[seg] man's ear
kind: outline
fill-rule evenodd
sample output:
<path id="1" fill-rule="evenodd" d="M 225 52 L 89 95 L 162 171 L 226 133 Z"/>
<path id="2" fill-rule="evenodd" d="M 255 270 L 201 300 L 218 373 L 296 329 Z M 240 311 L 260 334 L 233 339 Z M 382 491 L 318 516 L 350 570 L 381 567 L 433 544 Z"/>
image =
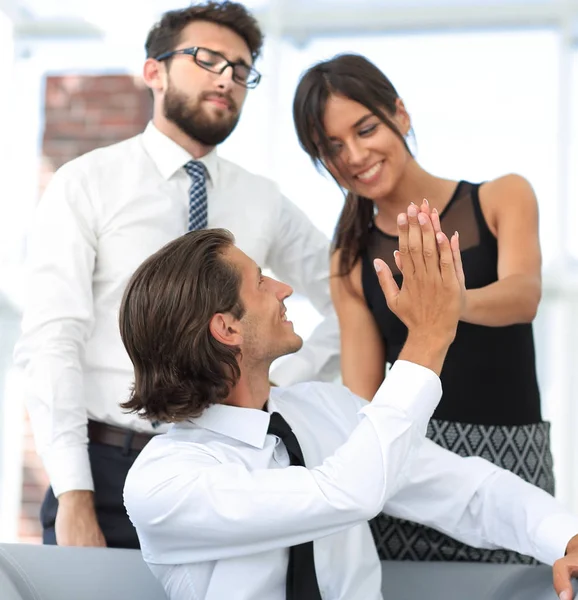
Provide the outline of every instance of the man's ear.
<path id="1" fill-rule="evenodd" d="M 167 77 L 165 64 L 152 58 L 150 58 L 145 61 L 143 68 L 143 78 L 146 85 L 153 91 L 164 91 Z"/>
<path id="2" fill-rule="evenodd" d="M 243 343 L 243 338 L 241 330 L 240 321 L 236 319 L 229 313 L 216 313 L 211 319 L 209 326 L 210 331 L 213 337 L 218 341 L 226 345 L 233 346 L 239 346 Z"/>
<path id="3" fill-rule="evenodd" d="M 411 119 L 409 115 L 401 98 L 397 98 L 396 103 L 396 112 L 394 117 L 398 127 L 403 136 L 407 136 L 411 129 Z"/>

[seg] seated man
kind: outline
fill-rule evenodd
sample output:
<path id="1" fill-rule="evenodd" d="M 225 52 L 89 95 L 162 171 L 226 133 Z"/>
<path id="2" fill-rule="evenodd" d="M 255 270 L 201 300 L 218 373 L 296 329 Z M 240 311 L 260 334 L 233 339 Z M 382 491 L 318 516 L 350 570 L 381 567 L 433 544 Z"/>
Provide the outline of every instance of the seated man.
<path id="1" fill-rule="evenodd" d="M 136 370 L 132 396 L 123 406 L 149 419 L 176 423 L 168 432 L 150 441 L 131 468 L 125 486 L 125 504 L 139 536 L 144 559 L 172 599 L 375 600 L 381 597 L 381 568 L 367 521 L 381 511 L 432 526 L 472 545 L 487 548 L 507 547 L 554 565 L 554 585 L 561 598 L 571 599 L 570 575 L 578 560 L 578 519 L 564 510 L 550 495 L 480 458 L 460 458 L 425 439 L 426 425 L 441 396 L 440 373 L 445 354 L 455 335 L 464 289 L 458 238 L 435 234 L 430 219 L 412 206 L 399 218 L 400 260 L 404 277 L 400 291 L 382 260 L 375 264 L 388 305 L 409 328 L 404 350 L 370 405 L 334 384 L 312 383 L 270 389 L 268 374 L 272 360 L 299 349 L 302 341 L 286 318 L 284 301 L 293 291 L 286 285 L 263 276 L 258 266 L 234 245 L 231 235 L 222 230 L 194 231 L 170 243 L 141 265 L 127 287 L 120 311 L 121 336 Z"/>

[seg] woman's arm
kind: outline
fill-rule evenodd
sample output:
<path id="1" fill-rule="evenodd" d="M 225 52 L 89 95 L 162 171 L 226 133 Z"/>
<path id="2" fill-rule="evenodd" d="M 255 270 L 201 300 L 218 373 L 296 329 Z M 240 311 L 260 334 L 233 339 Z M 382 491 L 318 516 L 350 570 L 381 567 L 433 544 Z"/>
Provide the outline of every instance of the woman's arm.
<path id="1" fill-rule="evenodd" d="M 482 288 L 467 291 L 465 304 L 461 320 L 475 324 L 495 327 L 530 322 L 534 319 L 541 296 L 541 255 L 538 232 L 538 210 L 536 197 L 530 184 L 523 177 L 516 175 L 508 175 L 486 183 L 480 189 L 480 203 L 489 228 L 498 240 L 498 281 Z"/>
<path id="2" fill-rule="evenodd" d="M 361 264 L 359 260 L 346 278 L 338 275 L 339 250 L 332 255 L 330 285 L 331 295 L 339 321 L 341 345 L 341 364 L 343 383 L 355 394 L 368 400 L 372 399 L 385 377 L 385 348 L 376 323 L 363 297 L 361 278 Z"/>
<path id="3" fill-rule="evenodd" d="M 535 317 L 541 296 L 541 255 L 538 231 L 538 210 L 536 197 L 529 182 L 519 175 L 510 174 L 489 182 L 480 187 L 480 204 L 489 229 L 498 241 L 498 281 L 481 288 L 467 290 L 460 320 L 474 324 L 495 327 L 531 322 Z M 439 215 L 434 212 L 431 216 L 435 231 L 441 231 Z M 429 204 L 425 203 L 419 208 L 430 215 Z"/>

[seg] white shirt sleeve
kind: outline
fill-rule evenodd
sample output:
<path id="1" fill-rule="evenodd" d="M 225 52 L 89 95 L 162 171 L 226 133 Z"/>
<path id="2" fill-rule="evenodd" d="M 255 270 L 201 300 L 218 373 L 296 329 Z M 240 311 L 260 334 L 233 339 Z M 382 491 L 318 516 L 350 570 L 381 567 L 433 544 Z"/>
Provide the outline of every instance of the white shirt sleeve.
<path id="1" fill-rule="evenodd" d="M 563 556 L 569 540 L 578 533 L 578 518 L 566 510 L 550 495 L 513 474 L 479 457 L 460 457 L 426 439 L 412 464 L 409 476 L 403 488 L 386 502 L 384 512 L 390 515 L 420 523 L 434 528 L 472 546 L 489 549 L 504 548 L 532 556 L 542 562 L 549 564 Z"/>
<path id="2" fill-rule="evenodd" d="M 15 362 L 25 369 L 26 401 L 38 451 L 42 458 L 55 495 L 71 490 L 93 490 L 93 484 L 87 450 L 87 416 L 83 393 L 83 380 L 80 356 L 93 323 L 92 279 L 97 245 L 92 207 L 85 186 L 68 164 L 53 176 L 37 208 L 29 236 L 26 263 L 26 289 L 21 337 L 15 348 Z"/>
<path id="3" fill-rule="evenodd" d="M 339 375 L 340 340 L 339 327 L 330 296 L 329 283 L 330 245 L 325 235 L 315 227 L 304 213 L 293 202 L 282 196 L 279 216 L 276 222 L 278 227 L 274 237 L 275 241 L 269 253 L 267 264 L 281 280 L 289 284 L 299 293 L 308 298 L 324 319 L 315 329 L 299 352 L 285 359 L 273 369 L 271 378 L 277 385 L 284 386 L 296 383 L 315 380 L 332 381 Z"/>
<path id="4" fill-rule="evenodd" d="M 137 529 L 146 561 L 155 563 L 174 564 L 222 559 L 292 546 L 340 531 L 376 515 L 387 499 L 399 489 L 399 475 L 421 446 L 427 423 L 441 396 L 441 385 L 437 376 L 426 368 L 398 360 L 373 402 L 362 410 L 365 416 L 353 431 L 348 441 L 318 467 L 311 469 L 295 466 L 286 468 L 249 470 L 242 462 L 220 462 L 218 454 L 209 453 L 206 447 L 174 441 L 174 453 L 153 439 L 146 451 L 146 464 L 137 463 L 129 473 L 125 487 L 125 506 Z"/>

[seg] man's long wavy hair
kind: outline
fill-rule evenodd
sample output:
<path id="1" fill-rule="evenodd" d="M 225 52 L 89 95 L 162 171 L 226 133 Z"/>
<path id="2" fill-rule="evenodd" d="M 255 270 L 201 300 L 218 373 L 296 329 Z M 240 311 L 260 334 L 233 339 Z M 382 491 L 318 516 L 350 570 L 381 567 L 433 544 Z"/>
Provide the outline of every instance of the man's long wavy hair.
<path id="1" fill-rule="evenodd" d="M 220 229 L 208 229 L 191 232 L 169 243 L 145 261 L 133 275 L 125 291 L 120 310 L 120 329 L 123 342 L 133 364 L 135 380 L 129 399 L 121 407 L 152 421 L 169 422 L 183 421 L 201 414 L 209 405 L 223 401 L 240 377 L 238 358 L 241 349 L 223 344 L 214 338 L 209 329 L 210 320 L 217 313 L 230 313 L 239 320 L 245 312 L 240 297 L 241 274 L 223 253 L 234 244 L 234 238 L 228 231 Z"/>

